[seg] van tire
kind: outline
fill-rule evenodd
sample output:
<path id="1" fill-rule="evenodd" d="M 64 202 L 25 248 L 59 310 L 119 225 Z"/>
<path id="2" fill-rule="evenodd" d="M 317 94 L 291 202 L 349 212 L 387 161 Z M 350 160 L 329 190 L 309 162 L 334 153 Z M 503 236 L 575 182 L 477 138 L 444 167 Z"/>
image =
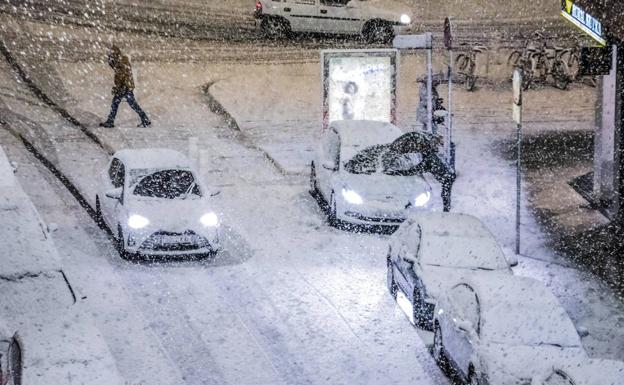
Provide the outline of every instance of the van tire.
<path id="1" fill-rule="evenodd" d="M 362 31 L 362 35 L 365 41 L 370 44 L 379 43 L 387 44 L 391 42 L 394 37 L 394 32 L 390 23 L 386 21 L 380 20 L 371 20 L 366 23 Z"/>
<path id="2" fill-rule="evenodd" d="M 264 37 L 270 39 L 283 39 L 289 36 L 291 32 L 290 24 L 287 20 L 281 17 L 269 16 L 265 16 L 260 25 L 261 30 Z"/>

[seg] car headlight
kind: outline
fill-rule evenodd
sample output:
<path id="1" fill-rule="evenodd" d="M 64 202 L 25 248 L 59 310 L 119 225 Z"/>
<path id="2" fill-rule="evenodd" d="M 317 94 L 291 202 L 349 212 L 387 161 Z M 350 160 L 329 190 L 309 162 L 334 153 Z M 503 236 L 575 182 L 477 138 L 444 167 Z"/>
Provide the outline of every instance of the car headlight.
<path id="1" fill-rule="evenodd" d="M 218 226 L 219 223 L 218 218 L 216 214 L 212 212 L 203 215 L 200 219 L 200 221 L 204 226 L 209 227 L 214 227 Z"/>
<path id="2" fill-rule="evenodd" d="M 402 14 L 400 17 L 400 22 L 403 24 L 410 24 L 411 22 L 411 18 L 410 16 L 406 14 Z"/>
<path id="3" fill-rule="evenodd" d="M 427 192 L 422 193 L 415 198 L 414 205 L 416 207 L 422 207 L 426 205 L 429 202 L 430 198 L 430 192 L 427 191 Z"/>
<path id="4" fill-rule="evenodd" d="M 362 197 L 356 192 L 352 190 L 342 189 L 342 195 L 343 197 L 348 203 L 358 205 L 362 205 L 363 201 Z"/>
<path id="5" fill-rule="evenodd" d="M 132 214 L 128 219 L 128 226 L 134 229 L 140 229 L 146 227 L 150 222 L 148 219 L 142 216 L 137 214 Z"/>

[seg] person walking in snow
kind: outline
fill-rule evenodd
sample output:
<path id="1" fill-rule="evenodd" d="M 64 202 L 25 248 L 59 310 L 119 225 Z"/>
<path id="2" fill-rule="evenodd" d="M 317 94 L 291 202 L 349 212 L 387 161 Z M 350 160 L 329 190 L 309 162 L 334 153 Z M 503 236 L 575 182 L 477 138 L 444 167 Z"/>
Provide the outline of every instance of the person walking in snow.
<path id="1" fill-rule="evenodd" d="M 113 44 L 108 55 L 108 63 L 114 71 L 114 85 L 111 92 L 113 96 L 110 113 L 106 122 L 100 123 L 101 127 L 111 128 L 114 127 L 114 123 L 120 102 L 125 98 L 131 108 L 139 115 L 141 122 L 137 127 L 147 127 L 151 125 L 151 122 L 147 115 L 139 105 L 136 100 L 133 93 L 134 85 L 132 70 L 129 58 L 121 52 L 120 48 Z"/>

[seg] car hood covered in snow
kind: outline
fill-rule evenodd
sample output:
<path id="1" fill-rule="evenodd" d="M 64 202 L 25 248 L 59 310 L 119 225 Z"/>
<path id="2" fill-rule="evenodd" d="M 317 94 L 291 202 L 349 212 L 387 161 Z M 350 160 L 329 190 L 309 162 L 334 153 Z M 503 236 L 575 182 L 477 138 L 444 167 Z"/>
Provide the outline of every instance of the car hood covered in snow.
<path id="1" fill-rule="evenodd" d="M 481 347 L 484 361 L 488 363 L 487 368 L 481 368 L 486 370 L 490 384 L 505 385 L 519 385 L 530 384 L 533 377 L 542 373 L 546 370 L 552 369 L 554 363 L 576 361 L 587 357 L 586 353 L 582 347 L 561 347 L 549 345 L 533 346 L 513 346 L 490 343 Z"/>
<path id="2" fill-rule="evenodd" d="M 341 172 L 339 182 L 341 185 L 335 187 L 356 191 L 365 201 L 373 201 L 396 205 L 402 208 L 409 204 L 413 205 L 416 197 L 422 193 L 431 192 L 431 187 L 427 181 L 421 176 L 392 176 L 381 173 L 369 174 L 352 174 L 345 172 Z"/>
<path id="3" fill-rule="evenodd" d="M 128 202 L 129 215 L 138 214 L 150 220 L 149 229 L 175 232 L 202 228 L 200 221 L 201 216 L 212 211 L 206 198 L 196 199 L 189 198 L 185 199 L 167 199 L 145 198 L 138 199 L 134 198 Z"/>

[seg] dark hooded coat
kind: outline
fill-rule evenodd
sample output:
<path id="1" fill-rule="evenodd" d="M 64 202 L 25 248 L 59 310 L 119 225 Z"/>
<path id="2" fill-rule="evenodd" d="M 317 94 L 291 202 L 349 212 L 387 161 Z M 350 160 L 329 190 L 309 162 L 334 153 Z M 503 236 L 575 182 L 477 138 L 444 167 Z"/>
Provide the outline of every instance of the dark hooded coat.
<path id="1" fill-rule="evenodd" d="M 121 96 L 131 91 L 135 88 L 130 60 L 127 56 L 122 54 L 121 50 L 116 46 L 112 46 L 111 50 L 108 56 L 108 63 L 114 71 L 114 85 L 111 93 L 116 96 Z"/>

